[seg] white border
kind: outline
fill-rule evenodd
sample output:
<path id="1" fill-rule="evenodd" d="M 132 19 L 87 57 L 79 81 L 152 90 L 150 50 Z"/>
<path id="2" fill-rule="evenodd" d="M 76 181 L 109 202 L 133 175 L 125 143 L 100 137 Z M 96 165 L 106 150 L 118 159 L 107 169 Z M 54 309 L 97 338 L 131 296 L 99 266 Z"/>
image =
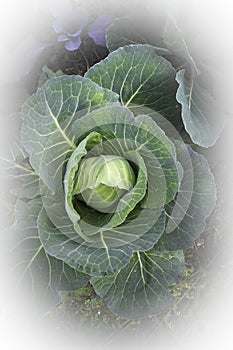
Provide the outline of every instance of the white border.
<path id="1" fill-rule="evenodd" d="M 164 336 L 148 339 L 148 344 L 137 342 L 129 338 L 116 339 L 108 346 L 112 349 L 125 348 L 144 349 L 148 346 L 158 347 L 163 350 L 170 348 L 183 350 L 200 348 L 217 349 L 226 349 L 233 345 L 232 329 L 233 317 L 233 285 L 232 270 L 233 266 L 232 257 L 232 234 L 231 229 L 233 183 L 232 178 L 232 150 L 233 130 L 231 120 L 233 111 L 231 99 L 232 89 L 232 55 L 233 51 L 232 38 L 233 27 L 231 2 L 226 0 L 210 1 L 187 0 L 183 1 L 161 1 L 143 0 L 143 5 L 153 11 L 157 11 L 158 7 L 169 8 L 178 16 L 184 19 L 189 30 L 190 39 L 196 48 L 208 55 L 208 60 L 216 66 L 216 76 L 219 81 L 217 92 L 223 107 L 228 115 L 227 127 L 221 141 L 221 149 L 223 162 L 222 187 L 224 193 L 224 219 L 222 224 L 223 242 L 222 252 L 226 252 L 226 260 L 221 260 L 216 268 L 216 278 L 212 278 L 209 283 L 209 290 L 203 302 L 203 308 L 201 312 L 193 316 L 193 323 L 170 338 Z M 39 323 L 31 310 L 27 310 L 14 285 L 8 278 L 7 266 L 2 264 L 0 307 L 0 343 L 3 349 L 62 349 L 71 347 L 82 349 L 108 349 L 107 344 L 102 346 L 100 338 L 78 334 L 73 338 L 68 334 L 61 334 L 58 330 L 54 333 L 49 327 Z M 2 81 L 7 81 L 10 72 L 14 72 L 15 66 L 19 57 L 11 58 L 11 52 L 24 33 L 28 33 L 33 22 L 33 18 L 40 16 L 47 6 L 47 1 L 37 0 L 10 0 L 1 2 L 0 9 L 0 60 L 0 72 Z M 4 114 L 1 118 L 1 149 L 5 148 L 8 124 L 4 123 Z M 127 1 L 128 8 L 135 7 L 140 1 Z M 114 4 L 120 6 L 125 2 L 110 0 Z M 10 92 L 8 96 L 10 104 Z"/>

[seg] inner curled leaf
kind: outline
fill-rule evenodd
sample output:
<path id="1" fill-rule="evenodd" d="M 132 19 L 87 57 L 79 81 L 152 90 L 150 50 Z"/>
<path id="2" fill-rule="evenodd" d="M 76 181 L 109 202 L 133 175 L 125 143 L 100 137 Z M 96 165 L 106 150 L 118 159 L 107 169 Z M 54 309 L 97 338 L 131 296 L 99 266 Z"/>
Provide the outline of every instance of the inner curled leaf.
<path id="1" fill-rule="evenodd" d="M 77 174 L 77 178 L 73 193 L 73 195 L 78 195 L 79 199 L 84 201 L 89 206 L 101 212 L 108 212 L 114 209 L 122 196 L 133 188 L 135 181 L 135 175 L 133 170 L 128 161 L 121 157 L 113 155 L 100 155 L 100 156 L 83 159 L 80 164 Z"/>

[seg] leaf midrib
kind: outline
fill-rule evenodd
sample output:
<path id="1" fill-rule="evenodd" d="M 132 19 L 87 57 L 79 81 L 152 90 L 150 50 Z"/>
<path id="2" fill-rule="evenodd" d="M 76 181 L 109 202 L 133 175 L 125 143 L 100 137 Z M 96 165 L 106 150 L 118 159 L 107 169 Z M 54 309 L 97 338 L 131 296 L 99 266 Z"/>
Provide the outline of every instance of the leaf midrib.
<path id="1" fill-rule="evenodd" d="M 53 113 L 46 99 L 45 102 L 49 112 L 56 127 L 71 149 L 74 150 L 76 149 L 75 142 L 74 144 L 73 140 L 70 140 L 64 131 L 61 127 L 57 119 Z"/>

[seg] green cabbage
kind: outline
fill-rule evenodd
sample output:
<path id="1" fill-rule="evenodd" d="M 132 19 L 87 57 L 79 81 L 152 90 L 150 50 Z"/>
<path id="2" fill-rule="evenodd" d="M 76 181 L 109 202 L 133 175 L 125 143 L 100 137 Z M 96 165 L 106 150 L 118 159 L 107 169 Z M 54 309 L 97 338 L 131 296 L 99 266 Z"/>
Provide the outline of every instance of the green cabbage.
<path id="1" fill-rule="evenodd" d="M 182 278 L 185 265 L 183 250 L 191 245 L 204 230 L 206 219 L 214 208 L 216 195 L 214 179 L 205 158 L 183 142 L 179 135 L 182 122 L 180 105 L 176 98 L 178 86 L 175 68 L 164 58 L 157 55 L 155 49 L 148 45 L 130 45 L 119 48 L 89 70 L 84 77 L 61 75 L 43 82 L 36 92 L 26 100 L 21 111 L 22 122 L 21 139 L 23 149 L 30 166 L 22 177 L 22 190 L 16 205 L 16 217 L 21 233 L 17 247 L 22 252 L 25 271 L 37 275 L 34 279 L 55 295 L 58 291 L 79 289 L 90 281 L 96 292 L 113 312 L 129 319 L 135 319 L 165 311 L 173 305 L 175 300 L 168 290 L 169 286 Z"/>

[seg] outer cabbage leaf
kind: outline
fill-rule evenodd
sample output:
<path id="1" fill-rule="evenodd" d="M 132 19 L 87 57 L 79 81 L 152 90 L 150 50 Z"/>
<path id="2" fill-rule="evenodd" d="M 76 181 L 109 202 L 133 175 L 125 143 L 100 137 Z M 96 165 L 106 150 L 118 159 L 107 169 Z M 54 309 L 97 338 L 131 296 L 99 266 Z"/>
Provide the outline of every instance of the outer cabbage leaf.
<path id="1" fill-rule="evenodd" d="M 119 95 L 121 104 L 129 108 L 131 103 L 140 106 L 146 106 L 161 114 L 168 119 L 174 124 L 178 123 L 180 118 L 180 108 L 176 98 L 176 93 L 178 86 L 175 80 L 175 70 L 167 60 L 162 57 L 157 55 L 154 47 L 149 45 L 128 45 L 120 48 L 114 52 L 110 53 L 108 57 L 91 68 L 85 75 L 87 77 L 99 85 L 115 92 Z"/>
<path id="2" fill-rule="evenodd" d="M 71 127 L 77 112 L 82 110 L 84 114 L 92 108 L 92 106 L 104 104 L 117 101 L 117 95 L 109 91 L 98 86 L 89 80 L 78 76 L 62 76 L 47 81 L 41 88 L 24 103 L 21 113 L 23 120 L 23 124 L 21 134 L 23 144 L 30 157 L 30 162 L 33 168 L 39 175 L 44 184 L 54 192 L 57 179 L 61 177 L 62 168 L 65 162 L 66 157 L 75 149 L 74 136 L 71 131 Z"/>
<path id="3" fill-rule="evenodd" d="M 181 103 L 182 107 L 181 114 L 185 128 L 194 143 L 204 147 L 209 147 L 214 144 L 219 136 L 223 126 L 223 121 L 220 115 L 219 107 L 216 101 L 209 91 L 200 84 L 200 76 L 192 74 L 189 80 L 185 75 L 185 70 L 180 70 L 177 74 L 176 79 L 179 84 L 179 87 L 177 91 L 177 100 Z"/>
<path id="4" fill-rule="evenodd" d="M 93 277 L 91 281 L 97 294 L 103 299 L 111 311 L 127 319 L 139 319 L 155 313 L 162 313 L 169 309 L 174 304 L 175 299 L 168 291 L 169 285 L 178 282 L 183 275 L 184 269 L 184 256 L 182 251 L 170 252 L 160 252 L 153 249 L 144 253 L 138 252 L 133 255 L 128 265 L 113 275 L 102 278 Z"/>
<path id="5" fill-rule="evenodd" d="M 40 195 L 39 178 L 38 174 L 33 170 L 30 164 L 28 159 L 28 155 L 20 144 L 16 142 L 11 149 L 11 157 L 8 159 L 1 158 L 2 167 L 7 175 L 11 186 L 10 190 L 16 197 L 23 198 L 32 199 L 39 195 Z"/>
<path id="6" fill-rule="evenodd" d="M 166 208 L 169 219 L 165 233 L 164 233 L 156 246 L 156 248 L 166 251 L 170 251 L 184 249 L 190 246 L 200 234 L 204 231 L 206 218 L 210 215 L 214 208 L 216 200 L 216 188 L 213 174 L 211 172 L 207 160 L 201 155 L 194 151 L 188 146 L 179 141 L 175 141 L 177 153 L 177 157 L 181 164 L 184 170 L 183 177 L 178 195 L 182 196 L 180 203 L 188 203 L 188 207 L 184 212 L 184 206 L 176 207 L 177 211 L 173 212 L 173 209 L 176 203 L 175 201 L 171 202 Z M 176 225 L 171 231 L 172 223 Z M 189 154 L 187 158 L 187 150 Z"/>
<path id="7" fill-rule="evenodd" d="M 50 256 L 45 250 L 38 236 L 37 223 L 37 218 L 42 206 L 41 198 L 36 198 L 26 202 L 18 199 L 16 206 L 16 218 L 15 237 L 17 238 L 16 243 L 12 250 L 12 258 L 16 264 L 15 268 L 20 281 L 26 280 L 30 287 L 32 288 L 33 296 L 39 298 L 41 294 L 51 298 L 59 298 L 59 291 L 66 290 L 76 290 L 82 287 L 88 282 L 90 277 L 72 268 L 62 261 Z"/>
<path id="8" fill-rule="evenodd" d="M 94 276 L 104 276 L 108 274 L 112 274 L 119 270 L 127 264 L 135 247 L 130 244 L 125 244 L 121 246 L 112 247 L 108 247 L 105 242 L 102 234 L 99 235 L 102 242 L 102 247 L 98 247 L 94 244 L 88 244 L 84 242 L 80 244 L 60 232 L 58 228 L 54 226 L 43 208 L 39 215 L 37 223 L 39 232 L 40 239 L 46 251 L 51 255 L 66 262 L 69 265 L 87 274 Z M 141 245 L 144 244 L 145 250 L 150 247 L 155 239 L 158 239 L 164 230 L 165 224 L 163 212 L 153 227 L 142 239 L 138 238 L 137 245 Z"/>
<path id="9" fill-rule="evenodd" d="M 96 246 L 86 245 L 85 242 L 83 244 L 79 244 L 75 241 L 68 238 L 60 232 L 58 228 L 54 226 L 43 208 L 39 214 L 38 222 L 39 236 L 46 250 L 51 255 L 63 260 L 71 266 L 91 275 L 103 275 L 115 272 L 128 263 L 131 252 L 128 246 L 118 247 L 115 249 L 108 249 L 108 246 L 97 248 Z M 103 240 L 103 246 L 105 245 Z"/>
<path id="10" fill-rule="evenodd" d="M 199 69 L 193 57 L 190 52 L 190 50 L 181 30 L 173 17 L 169 16 L 166 22 L 163 35 L 163 39 L 164 43 L 168 50 L 179 58 L 183 61 L 185 61 L 191 69 L 191 70 L 197 74 L 199 73 Z"/>

